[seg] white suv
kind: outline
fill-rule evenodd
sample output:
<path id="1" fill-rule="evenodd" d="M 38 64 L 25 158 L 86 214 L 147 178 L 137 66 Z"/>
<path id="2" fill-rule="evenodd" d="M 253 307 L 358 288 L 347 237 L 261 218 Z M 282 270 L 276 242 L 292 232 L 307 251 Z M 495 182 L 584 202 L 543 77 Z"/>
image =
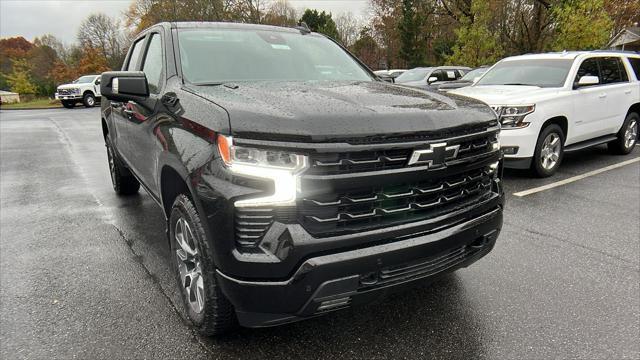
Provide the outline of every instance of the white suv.
<path id="1" fill-rule="evenodd" d="M 67 108 L 73 108 L 76 103 L 82 103 L 86 107 L 93 107 L 99 99 L 101 95 L 100 92 L 100 75 L 87 75 L 79 78 L 69 84 L 65 84 L 58 86 L 55 96 L 56 99 L 61 101 L 62 105 Z"/>
<path id="2" fill-rule="evenodd" d="M 593 51 L 589 52 L 570 52 L 524 55 L 506 58 L 497 63 L 472 86 L 454 90 L 449 93 L 471 97 L 485 102 L 491 106 L 501 119 L 502 126 L 501 141 L 507 167 L 524 169 L 529 168 L 538 176 L 545 177 L 554 174 L 560 165 L 564 153 L 606 143 L 611 151 L 618 154 L 629 154 L 637 143 L 640 118 L 640 54 L 625 52 Z"/>

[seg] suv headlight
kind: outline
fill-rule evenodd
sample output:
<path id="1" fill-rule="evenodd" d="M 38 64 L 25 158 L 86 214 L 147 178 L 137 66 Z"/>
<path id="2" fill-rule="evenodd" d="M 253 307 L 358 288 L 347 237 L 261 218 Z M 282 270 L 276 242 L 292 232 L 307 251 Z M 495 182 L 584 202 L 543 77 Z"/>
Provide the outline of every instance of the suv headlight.
<path id="1" fill-rule="evenodd" d="M 236 174 L 255 178 L 272 180 L 274 184 L 274 191 L 272 195 L 255 198 L 239 200 L 235 202 L 235 207 L 274 206 L 286 206 L 295 205 L 299 186 L 299 174 L 308 167 L 308 158 L 303 155 L 282 151 L 245 147 L 234 145 L 232 136 L 217 135 L 217 142 L 218 148 L 224 162 L 230 171 Z"/>
<path id="2" fill-rule="evenodd" d="M 499 107 L 496 112 L 500 119 L 501 124 L 503 129 L 524 128 L 528 126 L 530 122 L 525 122 L 524 120 L 527 115 L 533 113 L 535 110 L 535 104 L 531 105 L 513 106 L 507 106 Z"/>

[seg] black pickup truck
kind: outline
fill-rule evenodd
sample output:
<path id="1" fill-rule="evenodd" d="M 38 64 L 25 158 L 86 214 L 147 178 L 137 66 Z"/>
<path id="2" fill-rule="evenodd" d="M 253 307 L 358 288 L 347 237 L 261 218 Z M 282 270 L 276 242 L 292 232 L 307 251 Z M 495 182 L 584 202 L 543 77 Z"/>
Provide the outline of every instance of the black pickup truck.
<path id="1" fill-rule="evenodd" d="M 173 268 L 191 321 L 202 334 L 219 334 L 239 325 L 250 327 L 270 326 L 312 317 L 374 299 L 383 294 L 471 264 L 492 250 L 502 225 L 503 194 L 499 126 L 495 113 L 485 104 L 470 99 L 383 83 L 363 64 L 333 40 L 302 27 L 292 28 L 226 23 L 160 23 L 140 33 L 128 53 L 122 71 L 102 73 L 101 120 L 114 190 L 119 196 L 136 194 L 141 185 L 164 211 Z"/>

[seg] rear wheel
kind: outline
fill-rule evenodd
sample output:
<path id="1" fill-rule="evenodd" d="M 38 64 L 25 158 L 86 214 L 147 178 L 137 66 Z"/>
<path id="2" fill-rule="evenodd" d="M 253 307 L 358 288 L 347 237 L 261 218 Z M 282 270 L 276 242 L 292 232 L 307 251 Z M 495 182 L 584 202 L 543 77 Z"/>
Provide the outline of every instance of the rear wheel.
<path id="1" fill-rule="evenodd" d="M 75 107 L 75 103 L 74 102 L 66 101 L 61 101 L 62 105 L 66 108 L 70 109 Z"/>
<path id="2" fill-rule="evenodd" d="M 640 124 L 640 115 L 632 112 L 628 114 L 622 127 L 617 135 L 618 138 L 614 141 L 608 143 L 608 148 L 611 153 L 622 155 L 630 154 L 637 142 Z"/>
<path id="3" fill-rule="evenodd" d="M 124 167 L 118 158 L 108 136 L 105 139 L 105 143 L 107 150 L 109 169 L 114 190 L 119 195 L 131 195 L 135 194 L 139 191 L 140 185 L 138 181 L 130 172 L 126 167 Z"/>
<path id="4" fill-rule="evenodd" d="M 180 193 L 174 202 L 171 212 L 169 222 L 171 249 L 171 256 L 177 281 L 183 300 L 187 314 L 199 332 L 204 335 L 215 335 L 227 332 L 237 326 L 237 321 L 233 307 L 217 285 L 215 277 L 215 266 L 212 259 L 211 248 L 207 242 L 205 233 L 199 216 L 195 207 L 188 196 Z"/>
<path id="5" fill-rule="evenodd" d="M 96 101 L 95 96 L 91 93 L 85 93 L 83 97 L 83 103 L 85 107 L 91 107 L 95 106 Z"/>
<path id="6" fill-rule="evenodd" d="M 561 128 L 555 124 L 551 124 L 544 128 L 540 134 L 536 146 L 533 161 L 531 167 L 532 172 L 539 177 L 548 177 L 554 174 L 559 167 L 563 157 L 564 145 L 564 134 Z"/>

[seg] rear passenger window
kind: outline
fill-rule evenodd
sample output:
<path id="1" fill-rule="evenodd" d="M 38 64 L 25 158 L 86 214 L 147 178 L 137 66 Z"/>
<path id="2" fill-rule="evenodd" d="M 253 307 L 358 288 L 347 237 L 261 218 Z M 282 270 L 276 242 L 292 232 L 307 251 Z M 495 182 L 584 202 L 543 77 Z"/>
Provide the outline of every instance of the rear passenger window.
<path id="1" fill-rule="evenodd" d="M 601 83 L 603 82 L 599 72 L 598 63 L 597 58 L 590 58 L 583 61 L 578 70 L 576 77 L 575 82 L 578 82 L 581 77 L 586 76 L 594 76 L 599 77 Z"/>
<path id="2" fill-rule="evenodd" d="M 127 71 L 135 71 L 136 69 L 137 64 L 141 54 L 144 41 L 144 37 L 143 39 L 138 40 L 133 46 L 126 70 Z"/>
<path id="3" fill-rule="evenodd" d="M 605 84 L 609 84 L 623 82 L 628 80 L 625 72 L 623 77 L 621 70 L 625 71 L 619 57 L 606 57 L 600 59 L 601 83 Z"/>
<path id="4" fill-rule="evenodd" d="M 628 59 L 635 74 L 637 80 L 640 80 L 640 58 L 628 58 Z"/>

